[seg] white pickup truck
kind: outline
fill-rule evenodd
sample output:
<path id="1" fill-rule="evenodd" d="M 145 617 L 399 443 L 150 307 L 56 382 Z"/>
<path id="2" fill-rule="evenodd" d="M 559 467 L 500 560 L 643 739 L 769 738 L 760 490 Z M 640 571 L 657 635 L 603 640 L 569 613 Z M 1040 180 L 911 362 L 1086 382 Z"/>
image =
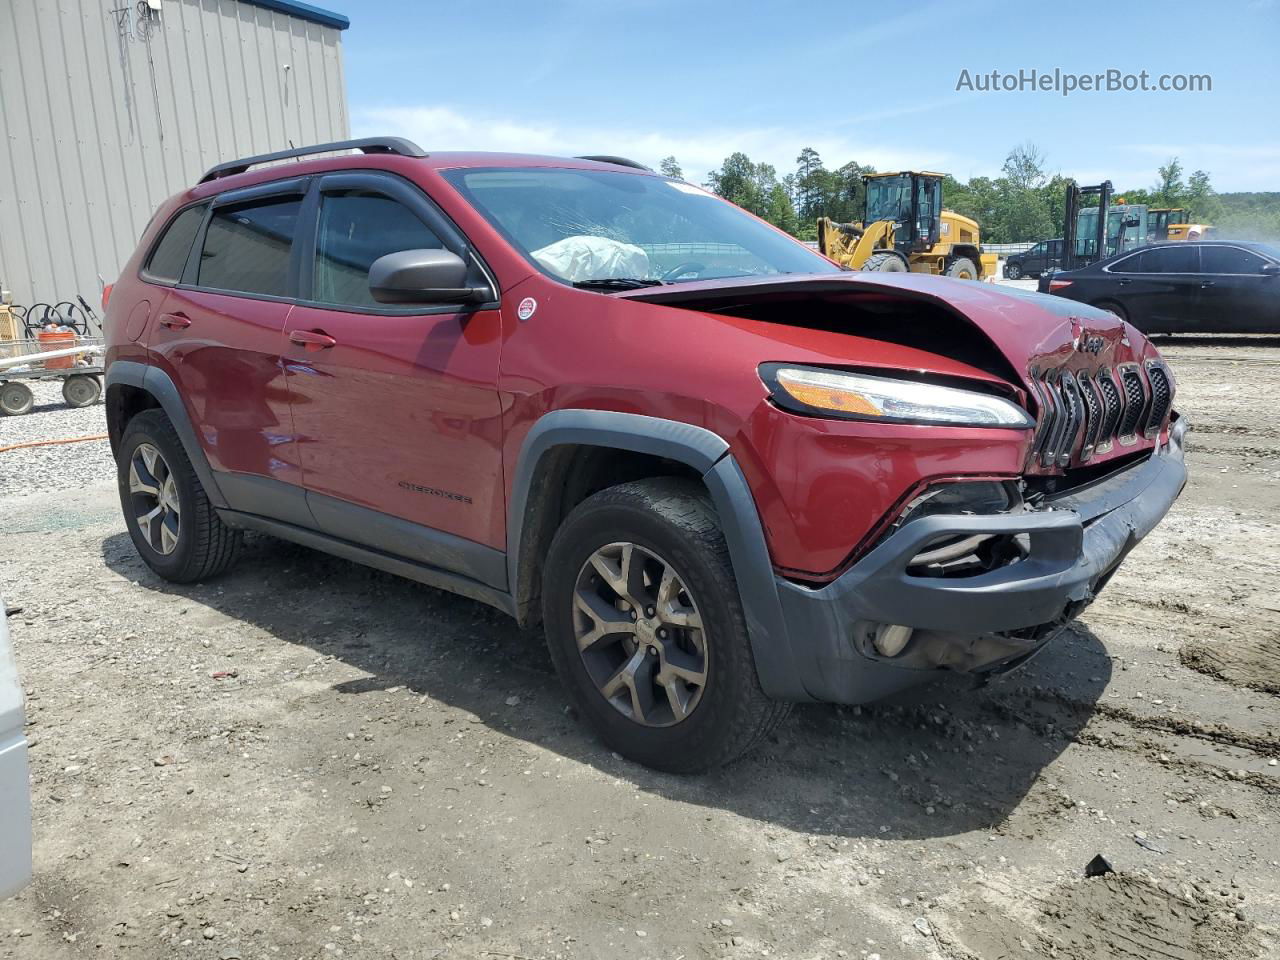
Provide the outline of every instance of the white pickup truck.
<path id="1" fill-rule="evenodd" d="M 0 899 L 10 896 L 26 885 L 31 878 L 32 848 L 30 786 L 24 725 L 23 695 L 18 679 L 16 662 L 10 641 L 7 625 L 7 616 L 0 616 Z M 5 606 L 0 598 L 0 609 Z"/>

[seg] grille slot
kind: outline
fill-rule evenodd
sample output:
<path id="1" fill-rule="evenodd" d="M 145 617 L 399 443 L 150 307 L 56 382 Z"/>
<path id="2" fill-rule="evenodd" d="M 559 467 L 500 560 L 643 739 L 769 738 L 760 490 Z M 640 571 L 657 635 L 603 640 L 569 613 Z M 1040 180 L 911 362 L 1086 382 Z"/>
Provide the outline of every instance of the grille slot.
<path id="1" fill-rule="evenodd" d="M 1068 466 L 1084 416 L 1084 405 L 1076 379 L 1069 371 L 1063 371 L 1058 381 L 1058 390 L 1063 402 L 1063 408 L 1065 416 L 1062 437 L 1058 445 L 1058 454 L 1057 461 L 1060 466 Z"/>
<path id="2" fill-rule="evenodd" d="M 1172 383 L 1167 371 L 1162 364 L 1154 363 L 1148 365 L 1148 378 L 1151 388 L 1151 400 L 1143 435 L 1150 437 L 1157 435 L 1172 405 Z"/>
<path id="3" fill-rule="evenodd" d="M 1087 373 L 1081 373 L 1078 378 L 1078 382 L 1085 409 L 1085 423 L 1084 438 L 1081 453 L 1081 460 L 1087 460 L 1092 456 L 1097 444 L 1103 419 L 1103 409 L 1102 404 Z"/>
<path id="4" fill-rule="evenodd" d="M 1137 428 L 1142 421 L 1146 405 L 1147 396 L 1142 377 L 1136 366 L 1125 366 L 1119 371 L 1125 399 L 1125 409 L 1119 425 L 1118 432 L 1120 441 L 1132 443 L 1136 437 Z"/>
<path id="5" fill-rule="evenodd" d="M 1122 398 L 1111 372 L 1107 370 L 1100 370 L 1095 381 L 1102 399 L 1103 419 L 1096 443 L 1095 452 L 1106 452 L 1110 450 L 1123 408 Z"/>

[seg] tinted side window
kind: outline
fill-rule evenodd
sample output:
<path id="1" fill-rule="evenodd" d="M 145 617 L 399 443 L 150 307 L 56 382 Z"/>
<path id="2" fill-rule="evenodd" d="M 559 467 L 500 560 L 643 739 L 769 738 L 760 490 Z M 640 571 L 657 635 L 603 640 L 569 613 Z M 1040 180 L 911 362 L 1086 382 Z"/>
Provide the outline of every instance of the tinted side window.
<path id="1" fill-rule="evenodd" d="M 1148 256 L 1151 251 L 1140 251 L 1113 264 L 1108 268 L 1111 273 L 1138 273 L 1149 272 L 1147 261 Z"/>
<path id="2" fill-rule="evenodd" d="M 1198 247 L 1183 245 L 1158 248 L 1144 251 L 1143 272 L 1152 273 L 1197 273 L 1199 268 Z"/>
<path id="3" fill-rule="evenodd" d="M 1260 274 L 1265 261 L 1260 257 L 1248 251 L 1234 247 L 1225 247 L 1207 246 L 1201 248 L 1201 272 L 1216 274 Z"/>
<path id="4" fill-rule="evenodd" d="M 270 198 L 216 209 L 208 226 L 201 255 L 198 282 L 200 286 L 224 290 L 283 297 L 290 295 L 288 278 L 291 247 L 295 234 L 301 198 Z"/>
<path id="5" fill-rule="evenodd" d="M 170 223 L 152 252 L 144 271 L 149 278 L 174 283 L 181 279 L 192 245 L 208 206 L 202 204 L 187 209 L 178 214 Z"/>
<path id="6" fill-rule="evenodd" d="M 403 204 L 381 194 L 365 191 L 345 191 L 325 194 L 321 202 L 316 242 L 316 256 L 312 300 L 324 303 L 359 306 L 379 306 L 369 291 L 368 274 L 372 262 L 387 254 L 407 250 L 444 248 L 441 239 Z"/>

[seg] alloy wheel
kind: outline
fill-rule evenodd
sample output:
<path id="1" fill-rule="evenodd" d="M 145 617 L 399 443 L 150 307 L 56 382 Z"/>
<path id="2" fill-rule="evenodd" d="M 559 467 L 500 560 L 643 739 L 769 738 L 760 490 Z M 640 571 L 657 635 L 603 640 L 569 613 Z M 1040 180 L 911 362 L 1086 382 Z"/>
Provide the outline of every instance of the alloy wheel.
<path id="1" fill-rule="evenodd" d="M 143 537 L 156 552 L 163 555 L 170 555 L 177 547 L 181 526 L 181 513 L 175 479 L 167 462 L 156 447 L 149 443 L 142 443 L 135 450 L 130 461 L 129 480 L 129 491 L 136 521 Z"/>
<path id="2" fill-rule="evenodd" d="M 663 557 L 634 543 L 617 542 L 599 548 L 586 560 L 578 576 L 573 599 L 573 622 L 579 655 L 598 692 L 619 712 L 644 726 L 669 727 L 687 718 L 697 708 L 708 681 L 709 652 L 701 613 L 683 578 Z"/>

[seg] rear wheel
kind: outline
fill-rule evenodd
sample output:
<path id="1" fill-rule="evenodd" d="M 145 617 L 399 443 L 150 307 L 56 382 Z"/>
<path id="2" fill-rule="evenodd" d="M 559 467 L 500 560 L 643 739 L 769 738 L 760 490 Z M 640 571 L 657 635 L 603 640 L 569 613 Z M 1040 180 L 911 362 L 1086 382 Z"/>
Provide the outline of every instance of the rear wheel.
<path id="1" fill-rule="evenodd" d="M 885 251 L 873 254 L 869 256 L 861 269 L 865 271 L 880 272 L 909 272 L 909 268 L 903 258 L 898 253 Z"/>
<path id="2" fill-rule="evenodd" d="M 664 478 L 618 485 L 596 494 L 575 508 L 558 530 L 545 562 L 543 592 L 544 621 L 551 657 L 577 708 L 594 726 L 608 746 L 631 759 L 670 772 L 697 772 L 728 762 L 754 746 L 784 718 L 791 705 L 770 700 L 760 687 L 731 564 L 717 517 L 698 486 L 682 479 Z"/>
<path id="3" fill-rule="evenodd" d="M 0 413 L 12 416 L 26 415 L 33 408 L 34 402 L 33 394 L 29 387 L 22 383 L 14 381 L 0 385 Z"/>
<path id="4" fill-rule="evenodd" d="M 1015 263 L 1006 264 L 1004 271 L 1006 278 L 1010 280 L 1017 280 L 1021 278 L 1022 274 L 1022 270 L 1019 264 Z"/>
<path id="5" fill-rule="evenodd" d="M 65 401 L 70 407 L 77 408 L 88 406 L 97 401 L 101 395 L 101 383 L 97 378 L 91 375 L 73 375 L 63 380 L 62 393 Z"/>
<path id="6" fill-rule="evenodd" d="M 1123 321 L 1128 321 L 1128 314 L 1124 307 L 1115 301 L 1107 300 L 1100 300 L 1091 305 L 1100 309 L 1112 312 Z"/>
<path id="7" fill-rule="evenodd" d="M 979 275 L 976 265 L 971 259 L 964 257 L 958 257 L 947 266 L 946 275 L 953 278 L 969 280 L 977 280 Z"/>
<path id="8" fill-rule="evenodd" d="M 142 559 L 162 578 L 175 582 L 194 582 L 222 573 L 233 563 L 241 542 L 240 532 L 224 525 L 209 501 L 176 432 L 162 410 L 144 410 L 128 422 L 117 450 L 118 488 L 127 528 Z"/>

